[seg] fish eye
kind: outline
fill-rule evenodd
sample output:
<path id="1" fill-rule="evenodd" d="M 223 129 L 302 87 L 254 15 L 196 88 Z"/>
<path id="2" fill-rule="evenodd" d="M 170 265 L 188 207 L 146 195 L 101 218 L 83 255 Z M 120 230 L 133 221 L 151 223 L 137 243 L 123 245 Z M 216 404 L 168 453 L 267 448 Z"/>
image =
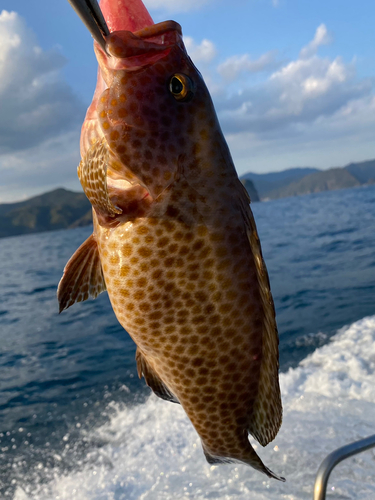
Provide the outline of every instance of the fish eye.
<path id="1" fill-rule="evenodd" d="M 188 102 L 193 98 L 194 94 L 194 85 L 191 79 L 187 76 L 183 74 L 176 74 L 171 77 L 169 84 L 169 90 L 173 96 L 177 101 Z"/>

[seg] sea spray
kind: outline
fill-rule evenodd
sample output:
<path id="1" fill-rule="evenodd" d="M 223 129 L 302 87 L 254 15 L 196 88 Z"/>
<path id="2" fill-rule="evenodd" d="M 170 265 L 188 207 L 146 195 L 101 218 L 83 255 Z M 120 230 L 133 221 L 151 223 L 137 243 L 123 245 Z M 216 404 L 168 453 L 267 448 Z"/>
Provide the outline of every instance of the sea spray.
<path id="1" fill-rule="evenodd" d="M 104 444 L 88 456 L 87 461 L 80 469 L 67 475 L 58 475 L 46 485 L 41 481 L 26 494 L 27 484 L 18 487 L 14 500 L 49 500 L 53 498 L 61 500 L 112 500 L 196 499 L 270 500 L 282 498 L 290 500 L 311 500 L 316 471 L 326 455 L 338 447 L 374 433 L 375 395 L 375 315 L 361 320 L 338 331 L 330 343 L 318 349 L 297 367 L 281 375 L 281 385 L 286 414 L 282 430 L 274 442 L 262 451 L 271 467 L 282 462 L 282 472 L 287 478 L 287 484 L 280 484 L 268 479 L 259 482 L 256 474 L 249 474 L 247 467 L 231 465 L 219 468 L 206 463 L 200 453 L 199 440 L 181 408 L 173 409 L 152 396 L 143 404 L 130 407 L 110 403 L 113 412 L 109 422 L 91 431 L 91 438 L 99 439 Z M 368 451 L 342 463 L 332 474 L 329 484 L 330 498 L 344 498 L 372 500 L 375 495 L 373 476 L 375 451 Z M 169 434 L 165 438 L 165 428 Z"/>

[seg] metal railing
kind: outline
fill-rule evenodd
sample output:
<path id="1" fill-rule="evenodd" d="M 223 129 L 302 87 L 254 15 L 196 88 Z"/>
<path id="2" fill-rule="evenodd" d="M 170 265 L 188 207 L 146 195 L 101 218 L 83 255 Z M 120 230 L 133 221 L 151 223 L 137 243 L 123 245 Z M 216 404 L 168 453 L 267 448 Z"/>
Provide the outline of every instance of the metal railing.
<path id="1" fill-rule="evenodd" d="M 315 483 L 313 500 L 326 500 L 326 490 L 329 477 L 331 472 L 336 465 L 347 458 L 371 448 L 375 446 L 375 435 L 373 435 L 349 444 L 338 449 L 329 454 L 323 461 L 320 466 L 317 473 Z"/>

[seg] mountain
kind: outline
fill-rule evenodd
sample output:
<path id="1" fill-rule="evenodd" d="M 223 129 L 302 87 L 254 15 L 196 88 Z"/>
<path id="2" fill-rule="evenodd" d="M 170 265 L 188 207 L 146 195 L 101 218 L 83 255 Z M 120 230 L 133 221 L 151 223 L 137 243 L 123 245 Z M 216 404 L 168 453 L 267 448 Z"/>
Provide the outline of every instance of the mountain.
<path id="1" fill-rule="evenodd" d="M 251 202 L 256 202 L 260 201 L 260 199 L 257 191 L 252 181 L 248 179 L 242 179 L 241 181 L 248 193 L 250 197 Z"/>
<path id="2" fill-rule="evenodd" d="M 268 193 L 268 197 L 272 199 L 301 195 L 333 190 L 355 187 L 362 184 L 352 175 L 346 170 L 342 168 L 334 168 L 324 171 L 315 172 L 289 184 L 289 185 L 276 189 Z"/>
<path id="3" fill-rule="evenodd" d="M 354 187 L 362 185 L 375 183 L 375 160 L 369 160 L 364 162 L 352 163 L 344 167 L 338 167 L 323 171 L 315 168 L 297 168 L 289 169 L 279 172 L 263 174 L 255 174 L 250 172 L 242 176 L 242 181 L 249 179 L 253 181 L 254 185 L 258 192 L 261 199 L 273 199 L 291 196 L 303 195 L 316 192 Z"/>
<path id="4" fill-rule="evenodd" d="M 344 167 L 351 174 L 362 184 L 366 184 L 375 183 L 375 159 L 358 163 L 352 163 Z"/>
<path id="5" fill-rule="evenodd" d="M 39 232 L 90 224 L 92 222 L 91 215 L 91 205 L 84 193 L 79 193 L 60 188 L 55 190 L 29 199 L 21 202 L 4 204 L 0 204 L 0 237 Z"/>
<path id="6" fill-rule="evenodd" d="M 300 168 L 293 168 L 278 172 L 274 172 L 263 174 L 258 174 L 250 172 L 245 174 L 241 177 L 241 180 L 251 180 L 253 183 L 261 199 L 268 197 L 268 193 L 278 188 L 289 185 L 292 182 L 319 170 L 311 167 Z"/>

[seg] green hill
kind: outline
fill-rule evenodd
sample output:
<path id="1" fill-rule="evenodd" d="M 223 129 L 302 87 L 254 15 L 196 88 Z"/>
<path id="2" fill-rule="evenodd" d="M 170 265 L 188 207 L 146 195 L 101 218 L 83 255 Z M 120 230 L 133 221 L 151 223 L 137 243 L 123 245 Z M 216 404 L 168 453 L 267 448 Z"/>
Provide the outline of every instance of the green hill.
<path id="1" fill-rule="evenodd" d="M 362 184 L 369 184 L 375 183 L 375 160 L 371 160 L 358 163 L 351 163 L 344 168 L 352 175 Z"/>
<path id="2" fill-rule="evenodd" d="M 255 187 L 258 192 L 261 199 L 274 199 L 307 194 L 330 190 L 334 190 L 354 187 L 362 185 L 375 183 L 375 160 L 369 160 L 364 162 L 352 163 L 344 167 L 332 168 L 324 171 L 313 168 L 297 168 L 289 169 L 279 172 L 273 172 L 265 174 L 255 174 L 250 172 L 242 176 L 242 181 L 251 179 Z"/>
<path id="3" fill-rule="evenodd" d="M 352 175 L 347 170 L 340 168 L 328 169 L 330 170 L 316 172 L 308 175 L 297 181 L 292 182 L 288 185 L 272 191 L 267 196 L 272 199 L 309 194 L 323 191 L 327 191 L 355 187 L 362 184 Z"/>
<path id="4" fill-rule="evenodd" d="M 241 176 L 241 180 L 251 180 L 253 183 L 261 200 L 269 197 L 269 193 L 281 187 L 289 185 L 290 183 L 298 180 L 314 172 L 319 172 L 319 169 L 308 167 L 292 168 L 281 171 L 262 174 L 258 174 L 250 172 Z"/>
<path id="5" fill-rule="evenodd" d="M 73 227 L 80 225 L 86 225 L 91 223 L 91 204 L 83 193 L 79 193 L 60 188 L 55 190 L 29 199 L 21 202 L 5 204 L 0 204 L 0 237 L 3 237 Z"/>

